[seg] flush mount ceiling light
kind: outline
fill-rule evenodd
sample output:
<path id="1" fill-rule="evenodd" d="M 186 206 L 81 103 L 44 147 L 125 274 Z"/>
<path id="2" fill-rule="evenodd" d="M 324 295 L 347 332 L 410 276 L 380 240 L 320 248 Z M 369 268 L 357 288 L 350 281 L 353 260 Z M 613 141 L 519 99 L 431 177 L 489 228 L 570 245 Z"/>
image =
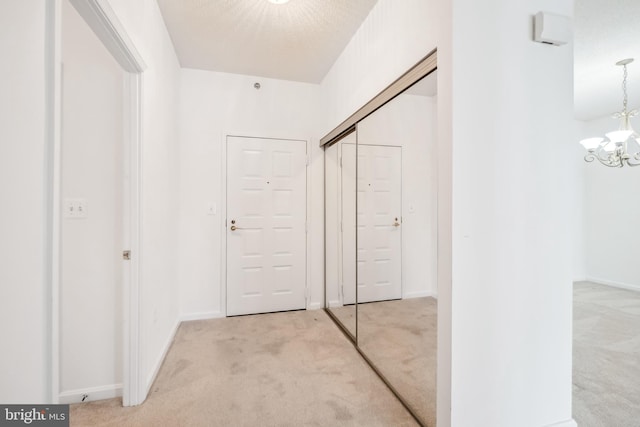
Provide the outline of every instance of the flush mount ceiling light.
<path id="1" fill-rule="evenodd" d="M 268 0 L 270 3 L 278 5 L 285 4 L 289 2 L 289 0 Z"/>
<path id="2" fill-rule="evenodd" d="M 610 132 L 603 137 L 588 138 L 581 141 L 580 142 L 587 151 L 587 153 L 584 158 L 586 162 L 592 162 L 597 159 L 601 163 L 606 166 L 611 167 L 636 166 L 640 165 L 640 136 L 631 128 L 630 119 L 638 114 L 638 110 L 628 111 L 628 101 L 626 84 L 628 75 L 627 70 L 627 65 L 633 62 L 633 58 L 618 61 L 616 65 L 624 67 L 622 88 L 624 96 L 622 111 L 615 113 L 612 117 L 621 121 L 619 130 Z"/>

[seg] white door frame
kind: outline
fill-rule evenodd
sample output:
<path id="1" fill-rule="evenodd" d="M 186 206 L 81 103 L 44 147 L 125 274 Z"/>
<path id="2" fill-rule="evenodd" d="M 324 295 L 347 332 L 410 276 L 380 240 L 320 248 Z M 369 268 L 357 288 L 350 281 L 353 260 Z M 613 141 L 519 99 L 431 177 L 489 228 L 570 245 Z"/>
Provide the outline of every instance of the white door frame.
<path id="1" fill-rule="evenodd" d="M 70 2 L 125 71 L 124 135 L 123 244 L 131 253 L 131 260 L 123 265 L 123 406 L 131 406 L 141 404 L 146 398 L 146 389 L 140 366 L 140 316 L 141 210 L 140 206 L 141 192 L 142 91 L 145 63 L 107 0 L 70 0 Z M 46 28 L 46 49 L 47 159 L 47 174 L 49 185 L 47 189 L 47 221 L 46 234 L 47 272 L 50 324 L 47 346 L 50 350 L 51 364 L 48 369 L 49 375 L 50 402 L 59 403 L 59 358 L 60 294 L 61 194 L 62 68 L 61 52 L 62 0 L 48 0 L 47 5 Z"/>
<path id="2" fill-rule="evenodd" d="M 311 282 L 310 262 L 311 256 L 311 241 L 310 237 L 311 223 L 311 187 L 310 148 L 311 138 L 297 137 L 289 135 L 283 136 L 276 135 L 268 132 L 227 132 L 222 132 L 221 139 L 221 193 L 220 207 L 221 205 L 220 239 L 220 317 L 227 317 L 227 310 L 226 306 L 227 300 L 227 251 L 227 202 L 227 141 L 229 137 L 238 137 L 267 139 L 300 141 L 305 143 L 306 149 L 306 224 L 305 231 L 306 243 L 305 266 L 305 308 L 309 310 L 310 302 L 310 291 L 309 287 Z"/>

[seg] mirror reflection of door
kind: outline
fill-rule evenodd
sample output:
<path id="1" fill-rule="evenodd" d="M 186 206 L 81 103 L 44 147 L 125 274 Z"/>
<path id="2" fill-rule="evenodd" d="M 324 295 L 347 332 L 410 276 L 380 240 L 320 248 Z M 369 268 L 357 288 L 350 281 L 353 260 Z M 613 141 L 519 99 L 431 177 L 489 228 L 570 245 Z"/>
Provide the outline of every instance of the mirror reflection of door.
<path id="1" fill-rule="evenodd" d="M 402 148 L 397 146 L 382 146 L 358 144 L 357 221 L 357 234 L 358 302 L 362 303 L 398 299 L 402 297 L 401 274 L 402 254 L 402 212 L 401 205 L 402 183 L 401 176 Z"/>

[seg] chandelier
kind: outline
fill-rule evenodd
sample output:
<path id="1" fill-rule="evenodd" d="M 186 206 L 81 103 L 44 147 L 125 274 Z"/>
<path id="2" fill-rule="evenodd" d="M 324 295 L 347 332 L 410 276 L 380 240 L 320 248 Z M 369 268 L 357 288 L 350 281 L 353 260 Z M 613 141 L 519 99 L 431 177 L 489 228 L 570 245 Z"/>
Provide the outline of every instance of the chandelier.
<path id="1" fill-rule="evenodd" d="M 621 112 L 614 113 L 612 117 L 621 121 L 619 130 L 606 133 L 604 137 L 587 138 L 579 142 L 588 151 L 584 158 L 585 162 L 592 162 L 596 160 L 606 166 L 611 167 L 636 166 L 640 165 L 640 136 L 631 128 L 630 119 L 638 114 L 637 108 L 628 112 L 627 81 L 627 65 L 633 62 L 633 58 L 628 58 L 620 61 L 615 64 L 618 66 L 622 66 L 624 70 L 622 87 L 624 96 L 623 101 L 623 108 Z"/>

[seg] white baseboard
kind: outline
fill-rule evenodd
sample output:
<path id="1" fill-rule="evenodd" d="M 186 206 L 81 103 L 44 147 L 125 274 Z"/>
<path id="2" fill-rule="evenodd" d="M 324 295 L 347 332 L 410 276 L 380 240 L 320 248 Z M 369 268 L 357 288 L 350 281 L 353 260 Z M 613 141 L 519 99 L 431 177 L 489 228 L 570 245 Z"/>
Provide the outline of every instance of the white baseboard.
<path id="1" fill-rule="evenodd" d="M 593 282 L 595 283 L 613 287 L 640 292 L 640 285 L 611 281 L 603 279 L 591 277 L 586 277 L 585 281 Z"/>
<path id="2" fill-rule="evenodd" d="M 210 312 L 205 312 L 189 313 L 183 314 L 179 317 L 181 322 L 185 321 L 202 320 L 207 320 L 211 319 L 222 318 L 226 316 L 220 311 L 208 311 Z"/>
<path id="3" fill-rule="evenodd" d="M 60 404 L 70 404 L 83 402 L 83 397 L 87 396 L 84 401 L 85 402 L 115 398 L 122 396 L 122 384 L 113 384 L 111 385 L 93 387 L 82 389 L 78 389 L 62 392 L 58 396 L 58 400 Z"/>
<path id="4" fill-rule="evenodd" d="M 180 319 L 177 319 L 163 347 L 163 351 L 157 359 L 153 366 L 154 366 L 152 371 L 147 380 L 145 396 L 145 401 L 148 396 L 152 386 L 163 363 L 174 339 L 178 328 L 181 323 Z"/>
<path id="5" fill-rule="evenodd" d="M 320 309 L 322 308 L 322 304 L 319 302 L 312 302 L 314 303 L 309 303 L 307 307 L 307 310 L 315 310 Z"/>
<path id="6" fill-rule="evenodd" d="M 435 293 L 431 291 L 415 291 L 413 292 L 408 292 L 403 295 L 403 299 L 419 298 L 424 297 L 432 297 L 437 299 L 437 293 Z"/>
<path id="7" fill-rule="evenodd" d="M 577 427 L 578 425 L 575 420 L 571 419 L 569 420 L 556 423 L 546 426 L 547 427 Z"/>

